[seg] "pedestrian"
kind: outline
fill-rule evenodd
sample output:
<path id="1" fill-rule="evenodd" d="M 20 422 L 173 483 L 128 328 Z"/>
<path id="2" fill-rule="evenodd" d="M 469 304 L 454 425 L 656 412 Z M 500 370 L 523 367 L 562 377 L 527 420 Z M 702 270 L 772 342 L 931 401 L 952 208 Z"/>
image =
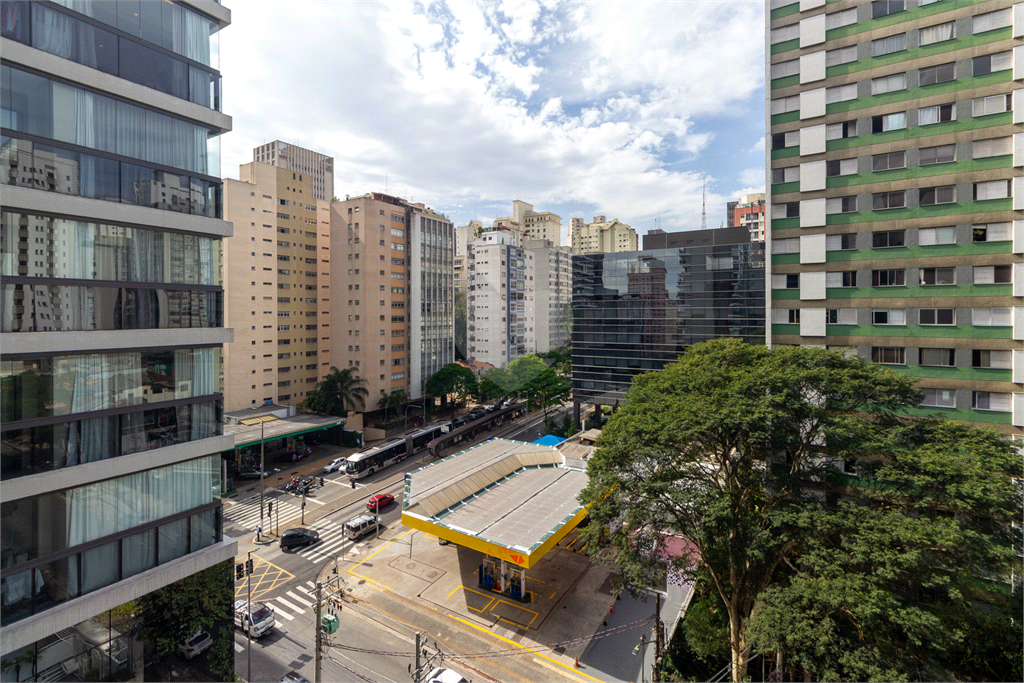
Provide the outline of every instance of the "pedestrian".
<path id="1" fill-rule="evenodd" d="M 256 541 L 257 543 L 261 542 L 262 527 L 258 524 L 256 531 Z"/>

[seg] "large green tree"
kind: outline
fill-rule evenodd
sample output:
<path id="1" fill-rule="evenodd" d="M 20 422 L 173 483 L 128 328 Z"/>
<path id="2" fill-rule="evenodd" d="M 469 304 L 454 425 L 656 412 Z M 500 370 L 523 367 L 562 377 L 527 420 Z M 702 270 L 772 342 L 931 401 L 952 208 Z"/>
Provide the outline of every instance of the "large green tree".
<path id="1" fill-rule="evenodd" d="M 442 402 L 446 404 L 449 396 L 454 396 L 457 401 L 463 401 L 476 394 L 479 389 L 476 378 L 472 370 L 457 363 L 452 363 L 445 366 L 431 376 L 423 387 L 428 395 L 442 398 Z M 454 401 L 451 407 L 454 414 Z"/>
<path id="2" fill-rule="evenodd" d="M 355 376 L 351 368 L 340 369 L 332 366 L 331 371 L 324 380 L 316 385 L 314 392 L 297 406 L 301 409 L 318 413 L 346 417 L 349 411 L 360 411 L 365 409 L 365 402 L 369 391 L 360 384 L 365 384 L 366 380 Z"/>
<path id="3" fill-rule="evenodd" d="M 908 429 L 895 413 L 902 408 L 919 404 L 920 395 L 910 379 L 891 370 L 820 348 L 751 346 L 730 338 L 696 345 L 664 370 L 637 377 L 625 403 L 608 422 L 588 465 L 589 483 L 579 499 L 590 507 L 591 523 L 583 531 L 592 554 L 616 561 L 626 587 L 660 584 L 668 566 L 710 583 L 728 619 L 733 681 L 743 680 L 752 636 L 767 640 L 760 630 L 752 634 L 751 619 L 778 585 L 787 586 L 813 548 L 816 532 L 836 530 L 813 527 L 826 512 L 841 517 L 848 508 L 827 487 L 835 463 L 871 457 L 883 462 L 901 445 L 906 452 L 923 453 L 924 439 L 908 442 Z M 994 459 L 995 479 L 972 478 L 960 484 L 990 488 L 1006 474 L 1005 450 L 998 449 L 999 439 L 980 439 L 978 452 Z M 669 557 L 665 534 L 680 535 L 693 543 L 692 555 Z M 931 535 L 913 537 L 922 562 L 939 560 L 929 553 Z M 909 518 L 915 510 L 893 502 L 890 512 Z M 869 517 L 877 508 L 865 504 L 855 510 Z M 1003 505 L 1019 505 L 1019 499 L 1001 499 Z M 888 542 L 863 535 L 862 542 Z M 847 531 L 862 521 L 853 518 Z"/>
<path id="4" fill-rule="evenodd" d="M 385 411 L 385 420 L 389 419 L 393 412 L 397 413 L 408 401 L 408 397 L 406 393 L 403 389 L 396 389 L 388 393 L 382 395 L 377 403 L 378 408 Z"/>

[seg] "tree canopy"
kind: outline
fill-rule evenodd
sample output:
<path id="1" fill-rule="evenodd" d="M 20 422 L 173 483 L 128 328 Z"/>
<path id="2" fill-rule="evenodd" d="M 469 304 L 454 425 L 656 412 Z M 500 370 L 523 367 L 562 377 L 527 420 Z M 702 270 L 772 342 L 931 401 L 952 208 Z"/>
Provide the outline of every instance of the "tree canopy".
<path id="1" fill-rule="evenodd" d="M 349 368 L 340 370 L 332 366 L 331 371 L 324 380 L 316 385 L 314 393 L 298 404 L 298 408 L 318 413 L 346 417 L 349 411 L 359 411 L 365 409 L 365 400 L 368 395 L 368 389 L 358 385 L 366 383 L 364 379 L 357 378 Z"/>
<path id="2" fill-rule="evenodd" d="M 480 384 L 480 392 L 490 398 L 527 396 L 529 409 L 559 404 L 565 401 L 571 394 L 571 384 L 556 373 L 549 361 L 532 354 L 517 358 L 503 368 L 494 368 L 485 373 Z"/>
<path id="3" fill-rule="evenodd" d="M 424 387 L 427 394 L 440 397 L 446 402 L 449 395 L 455 396 L 456 400 L 463 401 L 477 393 L 479 389 L 476 378 L 472 370 L 457 363 L 451 363 L 442 368 L 428 379 Z"/>
<path id="4" fill-rule="evenodd" d="M 723 338 L 695 346 L 664 370 L 638 376 L 624 403 L 607 424 L 588 465 L 589 483 L 579 499 L 590 506 L 591 523 L 583 532 L 593 556 L 616 561 L 625 587 L 662 584 L 668 567 L 710 583 L 728 617 L 733 680 L 743 680 L 750 648 L 781 648 L 793 662 L 823 678 L 930 678 L 943 663 L 937 650 L 960 637 L 952 621 L 932 614 L 934 602 L 963 607 L 974 575 L 1000 576 L 1014 561 L 1006 520 L 1020 518 L 1020 498 L 1009 477 L 1021 470 L 1012 446 L 997 434 L 955 424 L 898 418 L 899 409 L 920 403 L 913 380 L 884 367 L 815 347 L 765 348 Z M 666 535 L 682 536 L 693 545 L 692 557 L 669 556 Z M 864 479 L 837 480 L 837 464 L 860 462 Z"/>

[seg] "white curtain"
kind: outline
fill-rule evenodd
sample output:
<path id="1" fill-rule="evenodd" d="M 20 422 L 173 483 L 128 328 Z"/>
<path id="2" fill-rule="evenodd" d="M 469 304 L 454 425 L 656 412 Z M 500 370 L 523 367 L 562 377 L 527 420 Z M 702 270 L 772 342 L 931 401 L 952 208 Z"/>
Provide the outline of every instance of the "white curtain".
<path id="1" fill-rule="evenodd" d="M 143 160 L 150 159 L 147 154 L 146 111 L 138 107 L 122 102 L 116 102 L 117 138 L 117 153 L 130 157 Z"/>

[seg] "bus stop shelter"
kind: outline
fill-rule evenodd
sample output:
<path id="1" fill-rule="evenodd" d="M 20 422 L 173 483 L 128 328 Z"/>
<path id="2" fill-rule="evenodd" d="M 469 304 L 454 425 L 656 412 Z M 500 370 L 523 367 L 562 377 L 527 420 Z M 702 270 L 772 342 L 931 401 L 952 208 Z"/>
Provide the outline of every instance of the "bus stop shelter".
<path id="1" fill-rule="evenodd" d="M 561 453 L 554 447 L 501 439 L 493 439 L 406 474 L 402 524 L 485 554 L 478 571 L 480 586 L 524 602 L 532 598 L 525 573 L 583 520 L 588 512 L 576 499 L 589 480 L 584 470 L 567 466 Z"/>

